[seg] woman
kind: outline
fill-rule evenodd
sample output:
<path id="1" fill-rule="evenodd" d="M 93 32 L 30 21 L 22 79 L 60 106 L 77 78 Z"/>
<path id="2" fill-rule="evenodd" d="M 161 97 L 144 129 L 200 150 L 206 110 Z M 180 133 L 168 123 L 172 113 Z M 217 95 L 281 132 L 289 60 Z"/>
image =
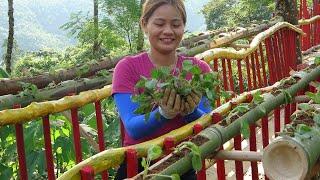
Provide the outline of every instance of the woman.
<path id="1" fill-rule="evenodd" d="M 145 121 L 143 114 L 135 114 L 134 111 L 139 105 L 131 101 L 131 96 L 134 92 L 134 88 L 141 76 L 150 77 L 151 71 L 155 68 L 163 66 L 167 66 L 173 70 L 177 68 L 181 69 L 182 62 L 187 59 L 192 61 L 194 65 L 198 65 L 202 70 L 203 74 L 209 72 L 210 68 L 206 63 L 198 59 L 177 55 L 176 50 L 182 38 L 186 22 L 186 11 L 182 0 L 147 0 L 144 4 L 140 23 L 142 28 L 150 43 L 151 47 L 149 51 L 133 56 L 126 57 L 119 62 L 115 68 L 113 79 L 112 93 L 125 130 L 123 140 L 123 145 L 126 146 L 143 142 L 158 137 L 201 117 L 205 113 L 209 112 L 211 109 L 203 104 L 206 98 L 196 94 L 192 93 L 188 96 L 186 102 L 180 98 L 175 89 L 166 89 L 160 105 L 155 109 L 151 113 L 149 120 Z M 124 164 L 118 171 L 118 175 L 123 174 L 122 177 L 126 177 Z M 156 118 L 158 112 L 161 116 L 160 120 Z"/>

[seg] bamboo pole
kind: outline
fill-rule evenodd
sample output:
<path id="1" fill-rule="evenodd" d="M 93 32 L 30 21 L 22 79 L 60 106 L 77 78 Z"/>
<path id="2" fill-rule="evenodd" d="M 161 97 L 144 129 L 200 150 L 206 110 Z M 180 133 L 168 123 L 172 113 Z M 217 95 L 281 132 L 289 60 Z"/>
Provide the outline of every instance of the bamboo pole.
<path id="1" fill-rule="evenodd" d="M 304 33 L 303 31 L 295 26 L 290 24 L 286 22 L 280 22 L 265 31 L 260 33 L 256 36 L 255 37 L 250 44 L 250 48 L 249 48 L 245 50 L 243 49 L 238 51 L 230 49 L 217 48 L 203 52 L 203 53 L 197 55 L 196 57 L 200 59 L 204 59 L 206 62 L 210 62 L 216 58 L 222 57 L 230 59 L 243 59 L 245 58 L 254 51 L 258 48 L 260 43 L 280 29 L 284 28 L 288 28 L 298 33 L 303 35 Z"/>
<path id="2" fill-rule="evenodd" d="M 11 95 L 13 94 L 2 96 L 0 96 L 0 111 L 7 109 L 12 109 L 14 104 L 20 104 L 22 108 L 28 105 L 33 102 L 41 102 L 51 100 L 56 100 L 68 95 L 72 93 L 77 94 L 83 91 L 87 91 L 91 89 L 94 89 L 101 88 L 107 84 L 111 84 L 112 78 L 110 77 L 97 77 L 92 79 L 87 79 L 73 80 L 65 81 L 59 84 L 52 87 L 49 87 L 36 91 L 35 94 L 26 94 L 28 95 L 23 94 Z"/>
<path id="3" fill-rule="evenodd" d="M 274 109 L 280 106 L 285 103 L 285 93 L 283 92 L 277 96 L 268 98 L 267 100 L 241 117 L 236 121 L 224 128 L 220 126 L 216 125 L 211 126 L 205 129 L 200 133 L 196 136 L 203 136 L 211 140 L 200 146 L 200 149 L 202 158 L 209 156 L 213 153 L 226 142 L 238 134 L 239 134 L 241 127 L 241 122 L 246 121 L 251 124 L 265 116 Z M 173 164 L 163 170 L 160 174 L 166 175 L 177 174 L 177 173 L 181 175 L 187 172 L 191 168 L 191 160 L 192 156 L 190 153 L 183 158 L 178 160 Z M 318 67 L 315 69 L 296 84 L 287 89 L 286 92 L 292 96 L 296 95 L 298 91 L 307 87 L 310 82 L 315 80 L 320 77 L 320 67 Z M 162 179 L 158 177 L 157 179 Z"/>
<path id="4" fill-rule="evenodd" d="M 166 137 L 172 137 L 175 139 L 175 143 L 178 143 L 193 134 L 193 128 L 195 124 L 200 124 L 205 128 L 212 124 L 211 113 L 201 117 L 197 120 L 182 127 L 172 131 L 155 139 L 146 142 L 131 146 L 113 149 L 106 150 L 95 155 L 85 160 L 73 167 L 57 179 L 59 180 L 80 179 L 80 170 L 84 167 L 89 165 L 89 166 L 93 167 L 96 174 L 102 172 L 103 170 L 118 166 L 122 163 L 124 159 L 124 155 L 127 149 L 135 149 L 138 153 L 138 157 L 144 157 L 147 155 L 147 151 L 151 146 L 156 145 L 163 146 L 163 143 Z M 246 92 L 232 99 L 232 103 L 228 102 L 219 107 L 212 111 L 212 113 L 218 113 L 223 115 L 229 112 L 234 104 L 239 104 L 247 101 L 248 95 L 257 93 L 258 91 L 262 91 L 266 92 L 270 91 L 279 85 L 279 83 L 275 84 L 275 85 L 251 91 L 252 92 Z"/>

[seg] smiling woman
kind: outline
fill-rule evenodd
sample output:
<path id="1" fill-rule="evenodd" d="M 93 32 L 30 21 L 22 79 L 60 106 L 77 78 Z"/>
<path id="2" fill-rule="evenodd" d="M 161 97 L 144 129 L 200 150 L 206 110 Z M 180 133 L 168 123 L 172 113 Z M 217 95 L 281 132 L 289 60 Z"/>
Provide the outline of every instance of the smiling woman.
<path id="1" fill-rule="evenodd" d="M 205 113 L 211 111 L 210 107 L 205 105 L 206 99 L 200 94 L 190 93 L 185 100 L 178 94 L 176 89 L 165 89 L 159 107 L 154 107 L 151 112 L 148 121 L 145 121 L 145 114 L 135 114 L 134 112 L 140 105 L 132 101 L 131 96 L 137 92 L 135 86 L 142 76 L 150 78 L 153 69 L 163 67 L 170 67 L 172 75 L 176 75 L 182 68 L 183 61 L 188 60 L 201 69 L 202 73 L 206 73 L 210 72 L 210 67 L 204 62 L 193 57 L 187 57 L 176 54 L 176 50 L 182 38 L 184 32 L 186 21 L 186 14 L 185 7 L 182 0 L 148 0 L 144 3 L 142 15 L 140 20 L 141 26 L 150 43 L 150 50 L 134 56 L 129 56 L 124 58 L 116 65 L 113 77 L 113 83 L 112 92 L 121 120 L 121 122 L 124 126 L 123 145 L 126 146 L 137 144 L 158 137 L 182 126 L 201 117 Z M 123 179 L 127 177 L 125 164 L 122 164 L 118 171 L 116 179 Z M 193 170 L 182 176 L 182 179 L 196 179 Z M 144 90 L 138 90 L 139 94 Z M 160 114 L 160 118 L 157 118 L 157 114 Z M 188 81 L 192 77 L 187 77 Z M 139 171 L 143 168 L 140 166 Z"/>

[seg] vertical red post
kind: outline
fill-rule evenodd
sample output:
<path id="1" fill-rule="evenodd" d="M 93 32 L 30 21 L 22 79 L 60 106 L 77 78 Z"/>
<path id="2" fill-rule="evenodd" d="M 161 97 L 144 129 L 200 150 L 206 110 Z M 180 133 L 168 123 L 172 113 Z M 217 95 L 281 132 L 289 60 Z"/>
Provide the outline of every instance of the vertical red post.
<path id="1" fill-rule="evenodd" d="M 275 134 L 278 132 L 280 132 L 280 108 L 278 108 L 274 110 L 274 128 Z"/>
<path id="2" fill-rule="evenodd" d="M 268 124 L 268 118 L 267 116 L 263 118 L 262 119 L 262 134 L 263 148 L 265 148 L 269 143 L 269 139 Z"/>
<path id="3" fill-rule="evenodd" d="M 171 153 L 172 152 L 175 145 L 175 139 L 172 137 L 166 137 L 164 141 L 164 146 L 165 154 L 167 155 Z"/>
<path id="4" fill-rule="evenodd" d="M 291 122 L 290 119 L 291 107 L 290 109 L 291 105 L 289 104 L 288 103 L 285 107 L 285 119 L 284 123 L 287 124 L 289 124 Z"/>
<path id="5" fill-rule="evenodd" d="M 246 65 L 247 75 L 248 81 L 247 79 L 248 83 L 248 91 L 252 90 L 251 75 L 250 70 L 249 59 L 250 58 L 246 57 L 246 62 L 245 60 Z"/>
<path id="6" fill-rule="evenodd" d="M 98 136 L 98 140 L 99 148 L 100 152 L 105 150 L 104 137 L 103 127 L 103 123 L 101 107 L 101 103 L 100 101 L 96 101 L 95 104 L 96 119 L 97 125 Z M 103 180 L 107 180 L 108 178 L 108 173 L 107 171 L 103 171 L 102 174 L 102 178 Z"/>
<path id="7" fill-rule="evenodd" d="M 197 180 L 206 180 L 206 173 L 205 160 L 203 160 L 202 163 L 202 168 L 201 170 L 197 172 Z M 200 124 L 195 124 L 193 127 L 194 134 L 198 134 L 199 133 L 203 130 L 203 126 Z"/>
<path id="8" fill-rule="evenodd" d="M 267 57 L 268 61 L 266 62 L 268 62 L 268 66 L 270 79 L 271 84 L 274 84 L 276 82 L 277 76 L 276 78 L 276 73 L 273 71 L 275 71 L 274 58 L 272 43 L 271 39 L 270 37 L 265 40 L 265 41 Z"/>
<path id="9" fill-rule="evenodd" d="M 127 167 L 127 178 L 131 178 L 138 174 L 138 158 L 137 153 L 135 149 L 127 149 L 126 153 Z"/>
<path id="10" fill-rule="evenodd" d="M 260 69 L 260 65 L 258 53 L 258 50 L 256 50 L 254 54 L 255 56 L 256 64 L 255 62 L 256 67 L 258 82 L 258 86 L 259 88 L 263 87 L 261 73 Z"/>
<path id="11" fill-rule="evenodd" d="M 249 141 L 250 151 L 257 151 L 256 140 L 256 134 L 255 125 L 250 125 L 250 136 Z M 258 169 L 257 162 L 251 162 L 252 176 L 252 180 L 256 180 L 259 179 L 258 173 Z"/>
<path id="12" fill-rule="evenodd" d="M 86 166 L 84 167 L 80 170 L 81 180 L 94 180 L 94 169 L 90 166 Z"/>
<path id="13" fill-rule="evenodd" d="M 218 70 L 218 59 L 214 59 L 214 71 L 217 72 L 218 72 L 219 68 Z M 217 100 L 216 104 L 218 108 L 221 104 L 221 101 L 220 96 Z M 220 91 L 220 89 L 217 89 L 217 91 Z"/>
<path id="14" fill-rule="evenodd" d="M 48 175 L 48 180 L 53 180 L 55 179 L 54 168 L 53 157 L 52 152 L 51 137 L 50 128 L 49 117 L 48 115 L 44 117 L 43 118 L 43 129 L 44 133 L 45 147 L 46 159 L 46 163 Z"/>
<path id="15" fill-rule="evenodd" d="M 242 180 L 243 178 L 243 165 L 242 161 L 235 161 L 236 177 L 237 180 Z M 242 72 L 241 65 L 241 60 L 237 60 L 238 73 L 239 79 L 239 87 L 240 93 L 244 92 Z M 234 137 L 234 146 L 235 150 L 242 150 L 241 143 L 241 135 L 238 135 Z"/>
<path id="16" fill-rule="evenodd" d="M 265 58 L 263 48 L 262 43 L 260 43 L 259 48 L 260 55 L 261 59 L 261 63 L 263 76 L 263 83 L 264 81 L 263 85 L 265 88 L 268 84 L 266 73 L 266 69 L 265 66 L 266 66 L 265 62 Z"/>
<path id="17" fill-rule="evenodd" d="M 217 160 L 217 174 L 218 180 L 225 180 L 225 167 L 224 160 Z M 215 124 L 221 121 L 222 120 L 222 116 L 218 113 L 213 113 L 212 116 L 212 120 L 214 124 Z M 220 149 L 221 150 L 223 149 L 223 145 Z"/>
<path id="18" fill-rule="evenodd" d="M 19 167 L 20 179 L 23 180 L 27 180 L 28 178 L 26 162 L 25 150 L 24 143 L 23 125 L 21 124 L 15 124 L 16 136 L 17 149 L 18 157 Z M 14 109 L 22 108 L 21 107 L 21 105 L 14 105 Z"/>
<path id="19" fill-rule="evenodd" d="M 257 84 L 256 71 L 256 67 L 255 62 L 254 53 L 251 53 L 251 67 L 253 78 L 253 88 L 256 89 L 257 89 Z"/>
<path id="20" fill-rule="evenodd" d="M 73 130 L 73 134 L 75 150 L 76 159 L 76 163 L 80 163 L 82 160 L 81 144 L 80 135 L 79 125 L 78 114 L 78 108 L 72 108 L 71 110 L 72 126 Z"/>

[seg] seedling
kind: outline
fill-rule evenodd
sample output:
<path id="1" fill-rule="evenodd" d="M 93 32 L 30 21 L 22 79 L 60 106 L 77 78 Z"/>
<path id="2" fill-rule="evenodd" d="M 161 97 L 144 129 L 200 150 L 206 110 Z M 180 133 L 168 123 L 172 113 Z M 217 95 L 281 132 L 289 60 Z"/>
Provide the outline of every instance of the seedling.
<path id="1" fill-rule="evenodd" d="M 192 157 L 192 166 L 194 170 L 199 171 L 202 169 L 202 163 L 201 154 L 199 146 L 198 146 L 192 142 L 188 141 L 184 142 L 181 143 L 181 144 L 177 146 L 174 152 L 175 153 L 180 152 L 184 149 L 189 149 L 191 151 Z"/>
<path id="2" fill-rule="evenodd" d="M 148 176 L 148 168 L 150 167 L 151 161 L 159 158 L 162 154 L 162 148 L 156 144 L 148 149 L 148 153 L 147 158 L 143 158 L 141 164 L 144 168 L 143 175 L 143 179 L 145 179 L 149 177 L 155 176 L 169 178 L 173 180 L 180 180 L 180 176 L 177 174 L 173 174 L 170 176 L 166 175 L 154 174 L 149 174 Z"/>
<path id="3" fill-rule="evenodd" d="M 217 72 L 212 72 L 203 74 L 201 69 L 197 66 L 192 64 L 192 61 L 186 60 L 183 63 L 181 72 L 178 68 L 171 73 L 169 67 L 163 67 L 157 68 L 152 70 L 151 74 L 151 78 L 147 78 L 141 75 L 141 79 L 137 83 L 135 87 L 136 95 L 132 96 L 132 101 L 138 103 L 139 107 L 134 111 L 137 114 L 145 114 L 145 119 L 148 120 L 151 112 L 153 108 L 159 105 L 164 93 L 163 93 L 166 88 L 175 89 L 177 93 L 181 96 L 181 98 L 186 100 L 186 97 L 192 92 L 201 95 L 205 95 L 208 99 L 212 106 L 217 98 L 221 95 L 226 94 L 216 90 L 219 89 L 220 83 Z M 187 76 L 192 78 L 190 80 L 186 80 Z M 139 91 L 143 91 L 139 95 Z"/>

